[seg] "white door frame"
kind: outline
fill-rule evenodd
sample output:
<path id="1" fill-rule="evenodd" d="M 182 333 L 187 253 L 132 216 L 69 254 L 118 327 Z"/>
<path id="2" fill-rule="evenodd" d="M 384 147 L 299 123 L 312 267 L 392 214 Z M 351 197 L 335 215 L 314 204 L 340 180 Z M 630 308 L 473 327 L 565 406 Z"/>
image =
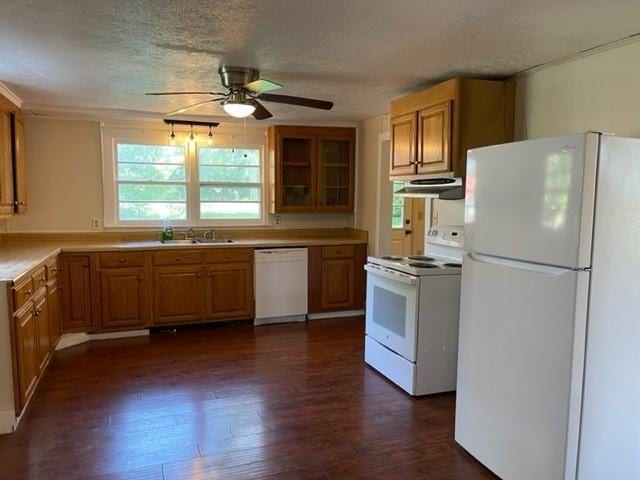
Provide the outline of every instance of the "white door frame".
<path id="1" fill-rule="evenodd" d="M 377 169 L 377 178 L 378 194 L 376 197 L 376 221 L 375 232 L 372 244 L 372 253 L 377 256 L 390 253 L 391 249 L 391 215 L 392 185 L 389 179 L 389 158 L 383 158 L 383 142 L 390 142 L 390 131 L 378 134 Z"/>

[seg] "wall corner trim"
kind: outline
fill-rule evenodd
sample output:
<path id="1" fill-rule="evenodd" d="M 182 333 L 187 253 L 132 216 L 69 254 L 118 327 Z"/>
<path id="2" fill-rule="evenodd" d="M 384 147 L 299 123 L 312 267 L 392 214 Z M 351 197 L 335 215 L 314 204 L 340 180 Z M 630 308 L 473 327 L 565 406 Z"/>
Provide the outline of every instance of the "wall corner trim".
<path id="1" fill-rule="evenodd" d="M 0 83 L 0 93 L 20 108 L 22 108 L 23 103 L 22 99 L 15 94 L 11 89 L 1 82 Z"/>

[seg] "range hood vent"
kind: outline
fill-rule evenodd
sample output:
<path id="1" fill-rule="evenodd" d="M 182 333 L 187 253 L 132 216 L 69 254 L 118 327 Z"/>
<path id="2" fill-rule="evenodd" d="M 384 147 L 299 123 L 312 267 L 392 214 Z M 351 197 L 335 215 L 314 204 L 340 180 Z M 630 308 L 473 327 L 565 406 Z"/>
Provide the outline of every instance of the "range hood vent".
<path id="1" fill-rule="evenodd" d="M 464 186 L 461 178 L 445 177 L 447 178 L 434 178 L 416 179 L 405 182 L 405 186 L 401 189 L 395 192 L 394 195 L 411 198 L 435 198 L 445 200 L 456 200 L 464 198 Z"/>

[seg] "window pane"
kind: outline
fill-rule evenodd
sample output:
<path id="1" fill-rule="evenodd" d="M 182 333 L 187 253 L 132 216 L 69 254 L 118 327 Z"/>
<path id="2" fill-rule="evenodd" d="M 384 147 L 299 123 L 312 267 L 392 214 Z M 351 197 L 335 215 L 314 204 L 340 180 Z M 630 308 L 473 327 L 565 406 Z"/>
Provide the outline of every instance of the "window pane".
<path id="1" fill-rule="evenodd" d="M 260 201 L 260 187 L 250 187 L 202 186 L 200 190 L 200 197 L 201 201 Z"/>
<path id="2" fill-rule="evenodd" d="M 199 158 L 199 163 L 203 165 L 248 165 L 259 166 L 260 162 L 260 151 L 256 149 L 249 149 L 210 147 L 200 147 L 198 152 Z"/>
<path id="3" fill-rule="evenodd" d="M 141 164 L 125 164 L 118 164 L 118 180 L 171 181 L 185 181 L 186 177 L 184 165 L 163 165 Z"/>
<path id="4" fill-rule="evenodd" d="M 404 198 L 399 196 L 394 195 L 392 203 L 392 228 L 403 228 L 404 212 Z M 404 187 L 404 182 L 393 182 L 393 193 Z"/>
<path id="5" fill-rule="evenodd" d="M 251 166 L 243 167 L 228 167 L 200 165 L 199 170 L 200 182 L 244 183 L 260 183 L 260 168 Z"/>
<path id="6" fill-rule="evenodd" d="M 119 197 L 120 201 L 186 201 L 186 189 L 185 185 L 165 185 L 133 184 L 119 184 Z"/>
<path id="7" fill-rule="evenodd" d="M 146 145 L 118 143 L 117 148 L 117 156 L 118 162 L 147 163 L 169 163 L 184 164 L 185 154 L 185 146 Z"/>
<path id="8" fill-rule="evenodd" d="M 201 210 L 200 214 L 202 219 L 260 219 L 260 203 L 245 203 L 223 202 L 210 203 L 204 201 L 201 205 Z"/>
<path id="9" fill-rule="evenodd" d="M 392 228 L 402 228 L 403 226 L 403 207 L 401 206 L 393 206 L 392 209 Z"/>
<path id="10" fill-rule="evenodd" d="M 162 220 L 166 218 L 177 220 L 186 220 L 186 203 L 142 203 L 120 202 L 119 207 L 119 216 L 120 220 L 138 220 L 142 221 L 151 220 Z"/>

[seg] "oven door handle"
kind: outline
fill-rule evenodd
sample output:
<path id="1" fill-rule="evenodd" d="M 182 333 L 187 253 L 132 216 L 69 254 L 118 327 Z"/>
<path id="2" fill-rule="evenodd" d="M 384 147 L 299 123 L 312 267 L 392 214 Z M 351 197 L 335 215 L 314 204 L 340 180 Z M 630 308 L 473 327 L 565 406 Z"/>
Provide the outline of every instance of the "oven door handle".
<path id="1" fill-rule="evenodd" d="M 410 275 L 399 272 L 392 271 L 384 268 L 369 264 L 364 265 L 365 270 L 370 273 L 378 276 L 396 281 L 406 284 L 411 285 L 415 285 L 418 283 L 418 279 Z"/>

